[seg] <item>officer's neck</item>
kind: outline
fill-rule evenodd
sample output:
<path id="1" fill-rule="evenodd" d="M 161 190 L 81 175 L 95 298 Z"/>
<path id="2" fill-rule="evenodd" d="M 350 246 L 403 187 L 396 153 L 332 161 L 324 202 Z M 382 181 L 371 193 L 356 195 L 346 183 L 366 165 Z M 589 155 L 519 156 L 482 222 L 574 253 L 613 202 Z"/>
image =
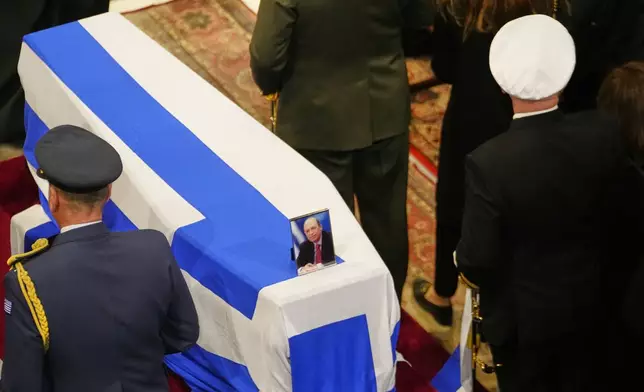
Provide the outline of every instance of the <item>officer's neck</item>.
<path id="1" fill-rule="evenodd" d="M 512 101 L 513 108 L 515 115 L 519 115 L 528 113 L 532 113 L 544 111 L 556 107 L 559 101 L 558 94 L 550 97 L 540 100 L 533 101 L 520 99 L 515 97 L 511 97 Z"/>
<path id="2" fill-rule="evenodd" d="M 102 220 L 102 210 L 93 210 L 89 211 L 85 211 L 81 212 L 77 211 L 60 211 L 57 213 L 52 213 L 58 225 L 61 229 L 65 227 L 85 224 L 100 221 Z"/>

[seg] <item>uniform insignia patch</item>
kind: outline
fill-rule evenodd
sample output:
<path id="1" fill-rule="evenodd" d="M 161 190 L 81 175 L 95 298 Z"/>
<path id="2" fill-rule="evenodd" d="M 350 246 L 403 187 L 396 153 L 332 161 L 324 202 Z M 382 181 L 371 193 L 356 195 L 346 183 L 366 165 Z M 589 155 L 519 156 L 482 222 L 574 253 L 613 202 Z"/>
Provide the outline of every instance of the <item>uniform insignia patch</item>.
<path id="1" fill-rule="evenodd" d="M 9 300 L 5 298 L 4 303 L 4 310 L 7 315 L 10 315 L 12 310 L 12 302 Z"/>

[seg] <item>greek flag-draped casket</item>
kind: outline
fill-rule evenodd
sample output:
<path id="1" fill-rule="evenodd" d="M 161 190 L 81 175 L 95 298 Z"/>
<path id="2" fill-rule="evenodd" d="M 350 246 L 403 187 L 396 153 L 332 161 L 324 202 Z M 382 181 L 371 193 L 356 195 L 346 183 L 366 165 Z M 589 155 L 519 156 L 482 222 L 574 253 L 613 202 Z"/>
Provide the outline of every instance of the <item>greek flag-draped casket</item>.
<path id="1" fill-rule="evenodd" d="M 24 151 L 33 174 L 37 166 L 32 149 L 39 138 L 52 127 L 67 123 L 87 128 L 116 147 L 124 163 L 124 175 L 114 184 L 112 201 L 106 206 L 104 220 L 112 230 L 157 229 L 166 235 L 191 290 L 199 316 L 201 332 L 197 347 L 184 354 L 168 356 L 165 363 L 187 381 L 194 390 L 213 391 L 391 391 L 395 384 L 395 349 L 400 313 L 390 274 L 354 217 L 326 177 L 266 129 L 118 14 L 106 14 L 30 35 L 24 39 L 19 69 L 27 100 L 25 119 L 28 133 Z M 299 278 L 290 254 L 292 245 L 289 218 L 329 207 L 339 265 Z M 38 237 L 49 236 L 59 231 L 46 212 L 47 184 L 37 178 L 45 211 L 39 205 L 16 216 L 12 223 L 13 251 L 21 251 Z"/>

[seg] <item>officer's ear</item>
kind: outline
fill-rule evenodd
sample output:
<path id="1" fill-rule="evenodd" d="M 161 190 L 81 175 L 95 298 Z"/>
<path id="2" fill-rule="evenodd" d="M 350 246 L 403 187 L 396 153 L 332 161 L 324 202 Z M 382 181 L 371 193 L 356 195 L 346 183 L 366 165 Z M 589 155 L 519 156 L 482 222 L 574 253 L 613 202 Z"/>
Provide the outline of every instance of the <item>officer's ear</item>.
<path id="1" fill-rule="evenodd" d="M 107 187 L 107 191 L 106 198 L 105 202 L 106 202 L 111 198 L 112 184 L 109 184 Z"/>
<path id="2" fill-rule="evenodd" d="M 48 205 L 51 212 L 53 213 L 57 212 L 57 211 L 59 207 L 60 201 L 58 192 L 56 188 L 50 184 L 49 187 L 49 192 Z"/>

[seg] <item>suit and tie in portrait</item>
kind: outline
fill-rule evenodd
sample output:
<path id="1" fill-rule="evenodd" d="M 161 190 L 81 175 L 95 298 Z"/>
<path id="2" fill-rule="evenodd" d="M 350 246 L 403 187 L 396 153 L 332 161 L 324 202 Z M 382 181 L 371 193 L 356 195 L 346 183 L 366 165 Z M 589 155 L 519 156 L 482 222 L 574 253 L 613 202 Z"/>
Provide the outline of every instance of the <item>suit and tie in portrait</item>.
<path id="1" fill-rule="evenodd" d="M 297 265 L 298 269 L 310 264 L 316 265 L 335 260 L 335 255 L 332 236 L 330 232 L 324 231 L 320 222 L 315 218 L 308 218 L 304 224 L 304 232 L 307 238 L 306 240 L 299 244 L 299 254 L 297 257 Z"/>

